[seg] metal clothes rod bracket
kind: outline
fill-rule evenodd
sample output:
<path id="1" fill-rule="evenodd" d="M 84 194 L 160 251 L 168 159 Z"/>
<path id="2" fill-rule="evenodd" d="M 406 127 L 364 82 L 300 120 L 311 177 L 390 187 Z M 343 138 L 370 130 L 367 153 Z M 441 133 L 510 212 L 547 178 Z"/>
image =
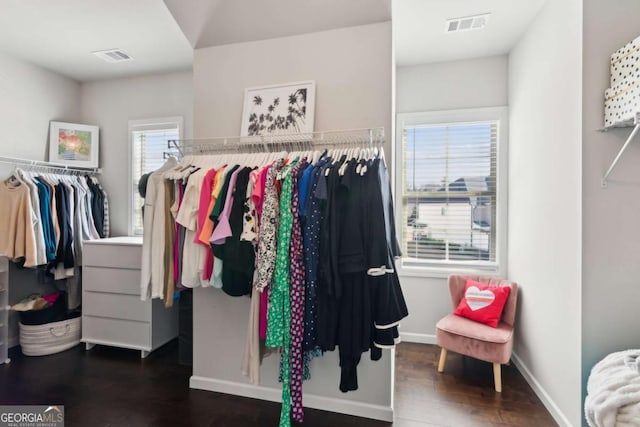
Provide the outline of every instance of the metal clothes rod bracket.
<path id="1" fill-rule="evenodd" d="M 607 179 L 617 164 L 623 154 L 635 137 L 638 132 L 640 128 L 640 113 L 638 113 L 635 118 L 634 122 L 635 126 L 631 133 L 617 154 L 612 163 L 604 175 L 602 179 L 601 184 L 602 188 L 607 188 Z"/>
<path id="2" fill-rule="evenodd" d="M 183 154 L 180 145 L 179 146 L 178 141 L 180 140 L 171 139 L 167 140 L 167 149 L 173 149 L 177 150 L 181 157 Z M 164 159 L 168 158 L 170 156 L 165 156 Z M 165 154 L 165 155 L 170 153 L 162 153 Z"/>

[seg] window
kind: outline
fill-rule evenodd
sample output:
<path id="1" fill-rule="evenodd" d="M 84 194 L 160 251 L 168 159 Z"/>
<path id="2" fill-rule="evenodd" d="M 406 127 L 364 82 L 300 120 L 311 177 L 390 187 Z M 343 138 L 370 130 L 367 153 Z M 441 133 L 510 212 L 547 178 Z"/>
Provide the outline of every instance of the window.
<path id="1" fill-rule="evenodd" d="M 430 267 L 448 273 L 453 269 L 492 270 L 498 272 L 503 267 L 506 248 L 506 176 L 506 108 L 488 108 L 484 109 L 407 114 L 398 114 L 395 188 L 398 217 L 397 229 L 401 232 L 400 237 L 403 253 L 402 267 Z"/>
<path id="2" fill-rule="evenodd" d="M 141 176 L 145 174 L 156 170 L 162 166 L 169 156 L 176 155 L 178 150 L 168 141 L 181 139 L 182 133 L 183 121 L 181 117 L 129 121 L 129 132 L 131 144 L 130 185 L 130 206 L 129 235 L 141 235 L 143 231 L 143 217 L 142 208 L 144 201 L 139 194 L 138 185 Z"/>

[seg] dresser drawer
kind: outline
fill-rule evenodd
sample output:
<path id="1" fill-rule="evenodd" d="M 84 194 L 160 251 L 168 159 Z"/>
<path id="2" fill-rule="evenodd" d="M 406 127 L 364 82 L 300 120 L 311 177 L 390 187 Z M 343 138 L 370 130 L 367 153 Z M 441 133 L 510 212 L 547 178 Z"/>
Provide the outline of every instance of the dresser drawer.
<path id="1" fill-rule="evenodd" d="M 112 318 L 147 322 L 151 321 L 151 301 L 142 301 L 139 296 L 131 295 L 84 291 L 83 293 L 82 309 L 85 314 L 89 315 Z"/>
<path id="2" fill-rule="evenodd" d="M 151 328 L 149 323 L 117 319 L 110 319 L 83 315 L 83 323 L 82 328 L 83 336 L 82 341 L 101 344 L 112 345 L 118 347 L 134 348 L 139 349 L 150 350 L 151 346 Z"/>
<path id="3" fill-rule="evenodd" d="M 94 291 L 118 293 L 140 296 L 141 292 L 140 281 L 140 270 L 125 269 L 121 269 L 105 267 L 97 267 L 85 266 L 83 269 L 83 289 L 90 291 Z"/>
<path id="4" fill-rule="evenodd" d="M 105 267 L 135 269 L 141 269 L 142 251 L 142 246 L 130 245 L 95 243 L 86 242 L 83 247 L 83 266 Z"/>

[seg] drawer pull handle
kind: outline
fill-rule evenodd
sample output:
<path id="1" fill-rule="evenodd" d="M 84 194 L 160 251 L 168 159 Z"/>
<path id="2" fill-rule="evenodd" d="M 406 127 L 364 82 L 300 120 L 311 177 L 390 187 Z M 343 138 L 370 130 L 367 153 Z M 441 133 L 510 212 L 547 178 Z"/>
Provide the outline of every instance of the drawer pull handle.
<path id="1" fill-rule="evenodd" d="M 52 335 L 56 337 L 62 337 L 69 333 L 70 329 L 70 325 L 66 323 L 65 327 L 65 331 L 61 334 L 57 334 L 54 332 L 56 328 L 50 327 L 49 330 L 51 334 Z"/>

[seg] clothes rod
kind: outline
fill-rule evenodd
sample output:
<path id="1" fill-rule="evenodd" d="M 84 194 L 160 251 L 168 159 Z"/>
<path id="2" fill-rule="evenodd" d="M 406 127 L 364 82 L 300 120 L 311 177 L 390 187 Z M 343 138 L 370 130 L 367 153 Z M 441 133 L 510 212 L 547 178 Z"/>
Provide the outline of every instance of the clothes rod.
<path id="1" fill-rule="evenodd" d="M 376 141 L 384 140 L 384 127 L 378 128 L 366 128 L 299 133 L 268 135 L 234 136 L 228 137 L 213 137 L 171 140 L 169 141 L 177 148 L 197 144 L 201 145 L 210 144 L 233 145 L 273 143 L 274 144 L 282 143 L 309 142 L 320 143 L 329 141 L 337 143 L 343 141 L 347 143 L 357 140 L 359 141 L 363 140 Z"/>
<path id="2" fill-rule="evenodd" d="M 62 171 L 66 171 L 83 173 L 101 174 L 101 168 L 96 168 L 77 166 L 71 166 L 63 164 L 27 159 L 0 156 L 0 163 L 12 164 L 17 166 L 21 165 L 38 168 L 45 168 L 56 169 Z"/>

